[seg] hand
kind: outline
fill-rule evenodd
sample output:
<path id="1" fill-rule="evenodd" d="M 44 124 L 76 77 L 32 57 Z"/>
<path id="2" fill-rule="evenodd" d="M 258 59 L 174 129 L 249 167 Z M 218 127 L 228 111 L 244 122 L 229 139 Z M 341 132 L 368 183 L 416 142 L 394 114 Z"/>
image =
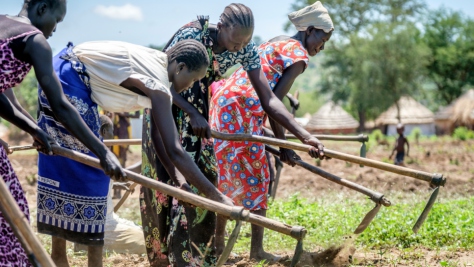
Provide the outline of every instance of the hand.
<path id="1" fill-rule="evenodd" d="M 4 149 L 7 153 L 8 154 L 12 154 L 13 152 L 13 150 L 9 148 L 9 147 L 8 143 L 1 139 L 0 140 L 0 145 L 2 145 Z"/>
<path id="2" fill-rule="evenodd" d="M 316 137 L 312 136 L 309 138 L 304 140 L 304 144 L 313 146 L 312 147 L 308 152 L 310 156 L 314 158 L 318 158 L 321 160 L 325 158 L 324 150 L 324 146 Z"/>
<path id="3" fill-rule="evenodd" d="M 52 146 L 52 145 L 56 145 L 56 141 L 52 138 L 45 132 L 39 128 L 38 128 L 30 135 L 33 137 L 34 141 L 33 146 L 35 146 L 37 150 L 38 151 L 45 154 L 49 155 L 53 155 Z"/>
<path id="4" fill-rule="evenodd" d="M 201 114 L 197 112 L 194 114 L 190 115 L 190 123 L 194 133 L 197 136 L 208 139 L 211 138 L 211 131 L 210 127 L 208 123 L 202 114 Z"/>
<path id="5" fill-rule="evenodd" d="M 301 160 L 301 159 L 294 151 L 290 149 L 280 148 L 280 160 L 283 162 L 288 164 L 293 167 L 296 165 L 296 160 Z"/>
<path id="6" fill-rule="evenodd" d="M 102 157 L 98 159 L 100 159 L 100 163 L 102 168 L 106 174 L 116 181 L 121 182 L 127 181 L 126 180 L 126 175 L 124 171 L 123 171 L 119 161 L 115 155 L 110 150 L 106 149 L 106 154 Z"/>

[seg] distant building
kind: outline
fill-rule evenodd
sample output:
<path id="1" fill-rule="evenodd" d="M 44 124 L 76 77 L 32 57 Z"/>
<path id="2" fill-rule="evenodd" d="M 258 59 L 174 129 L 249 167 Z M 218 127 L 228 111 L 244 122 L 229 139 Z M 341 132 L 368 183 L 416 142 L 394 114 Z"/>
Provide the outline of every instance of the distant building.
<path id="1" fill-rule="evenodd" d="M 356 132 L 356 131 L 359 126 L 359 122 L 356 120 L 347 112 L 340 106 L 331 101 L 325 104 L 314 114 L 306 125 L 305 129 L 312 133 L 331 134 L 348 134 Z"/>
<path id="2" fill-rule="evenodd" d="M 434 135 L 435 133 L 434 113 L 424 106 L 409 96 L 403 96 L 398 101 L 398 102 L 390 107 L 375 120 L 375 125 L 383 131 L 387 135 L 398 135 L 396 130 L 397 124 L 402 123 L 405 125 L 405 134 L 409 135 L 414 128 L 420 128 L 422 135 Z M 399 122 L 398 115 L 397 103 L 399 107 L 399 114 L 400 120 Z"/>
<path id="3" fill-rule="evenodd" d="M 435 114 L 435 118 L 436 130 L 438 134 L 451 134 L 455 128 L 460 126 L 464 126 L 470 129 L 474 129 L 474 89 L 470 89 L 462 95 L 447 106 L 442 108 Z"/>

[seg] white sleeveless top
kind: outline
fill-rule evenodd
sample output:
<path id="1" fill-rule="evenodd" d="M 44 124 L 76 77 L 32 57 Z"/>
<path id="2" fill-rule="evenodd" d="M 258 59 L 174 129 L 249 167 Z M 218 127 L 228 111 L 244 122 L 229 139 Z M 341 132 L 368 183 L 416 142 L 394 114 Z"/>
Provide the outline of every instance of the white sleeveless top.
<path id="1" fill-rule="evenodd" d="M 171 83 L 169 82 L 167 70 L 168 62 L 166 54 L 157 50 L 124 42 L 114 41 L 98 41 L 83 43 L 74 47 L 73 51 L 78 58 L 85 66 L 86 70 L 90 77 L 90 83 L 92 92 L 91 96 L 93 101 L 106 110 L 113 112 L 126 112 L 133 111 L 145 108 L 151 108 L 151 102 L 149 98 L 135 93 L 119 85 L 128 78 L 140 79 L 147 88 L 160 91 L 167 95 L 172 102 L 172 97 L 170 91 Z"/>

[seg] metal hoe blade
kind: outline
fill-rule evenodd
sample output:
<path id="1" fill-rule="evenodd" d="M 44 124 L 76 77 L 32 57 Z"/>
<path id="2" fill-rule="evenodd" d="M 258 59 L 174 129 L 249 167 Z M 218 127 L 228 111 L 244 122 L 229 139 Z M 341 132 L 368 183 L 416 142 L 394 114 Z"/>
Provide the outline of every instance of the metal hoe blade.
<path id="1" fill-rule="evenodd" d="M 426 219 L 435 202 L 439 192 L 439 187 L 436 187 L 432 193 L 422 213 L 415 224 L 412 229 L 415 234 L 417 233 L 419 229 Z"/>
<path id="2" fill-rule="evenodd" d="M 375 217 L 379 211 L 382 205 L 380 204 L 376 204 L 376 205 L 372 210 L 368 212 L 362 221 L 354 232 L 355 234 L 359 234 L 363 232 L 369 225 Z"/>
<path id="3" fill-rule="evenodd" d="M 227 260 L 237 240 L 238 235 L 239 235 L 242 223 L 241 221 L 236 221 L 236 225 L 233 230 L 232 233 L 229 238 L 226 246 L 223 252 L 219 258 L 217 263 L 216 266 L 219 267 L 226 263 Z"/>
<path id="4" fill-rule="evenodd" d="M 296 265 L 299 261 L 303 252 L 303 240 L 298 240 L 298 242 L 296 246 L 294 255 L 292 261 L 290 265 L 290 267 L 295 267 Z"/>
<path id="5" fill-rule="evenodd" d="M 366 146 L 365 142 L 362 142 L 360 149 L 360 157 L 366 158 Z M 360 164 L 360 167 L 364 167 L 364 165 Z"/>

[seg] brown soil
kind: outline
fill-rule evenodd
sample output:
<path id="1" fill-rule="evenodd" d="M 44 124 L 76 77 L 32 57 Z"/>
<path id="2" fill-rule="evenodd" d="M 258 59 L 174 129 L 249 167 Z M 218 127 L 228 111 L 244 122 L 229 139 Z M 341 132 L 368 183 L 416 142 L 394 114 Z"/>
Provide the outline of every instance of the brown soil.
<path id="1" fill-rule="evenodd" d="M 409 252 L 401 251 L 395 248 L 388 251 L 358 251 L 350 244 L 346 243 L 343 247 L 334 247 L 324 250 L 303 253 L 299 266 L 440 266 L 440 260 L 452 264 L 446 266 L 471 266 L 474 262 L 474 251 L 435 251 L 419 248 Z M 462 196 L 471 196 L 474 192 L 474 141 L 461 142 L 440 140 L 436 142 L 426 141 L 419 145 L 412 144 L 411 157 L 405 157 L 406 167 L 433 173 L 442 173 L 447 179 L 446 185 L 440 192 L 440 198 L 448 198 Z M 390 195 L 400 192 L 411 192 L 415 194 L 425 194 L 429 188 L 428 183 L 375 169 L 348 163 L 335 159 L 327 161 L 321 161 L 321 168 L 342 178 L 350 180 L 382 193 L 390 199 Z M 327 194 L 342 192 L 349 195 L 357 193 L 317 176 L 299 167 L 292 168 L 285 165 L 282 171 L 277 198 L 285 198 L 297 192 L 303 197 L 312 198 L 322 197 Z M 15 153 L 9 157 L 21 181 L 31 207 L 36 206 L 36 191 L 37 155 Z M 146 258 L 142 255 L 133 255 L 116 254 L 106 257 L 104 266 L 149 266 Z M 325 142 L 326 147 L 343 152 L 358 155 L 359 144 L 353 143 Z M 367 154 L 369 158 L 387 161 L 391 151 L 388 147 L 378 146 L 370 149 Z M 248 260 L 248 255 L 243 254 L 229 260 L 229 266 L 247 267 L 259 264 Z M 86 266 L 86 257 L 71 257 L 70 262 L 74 266 Z M 127 166 L 140 160 L 140 152 L 129 153 Z M 309 163 L 315 164 L 315 160 L 303 153 L 299 153 L 303 160 Z M 289 266 L 289 260 L 265 266 Z M 138 198 L 137 190 L 131 197 Z M 287 259 L 292 257 L 292 253 L 288 253 Z"/>

